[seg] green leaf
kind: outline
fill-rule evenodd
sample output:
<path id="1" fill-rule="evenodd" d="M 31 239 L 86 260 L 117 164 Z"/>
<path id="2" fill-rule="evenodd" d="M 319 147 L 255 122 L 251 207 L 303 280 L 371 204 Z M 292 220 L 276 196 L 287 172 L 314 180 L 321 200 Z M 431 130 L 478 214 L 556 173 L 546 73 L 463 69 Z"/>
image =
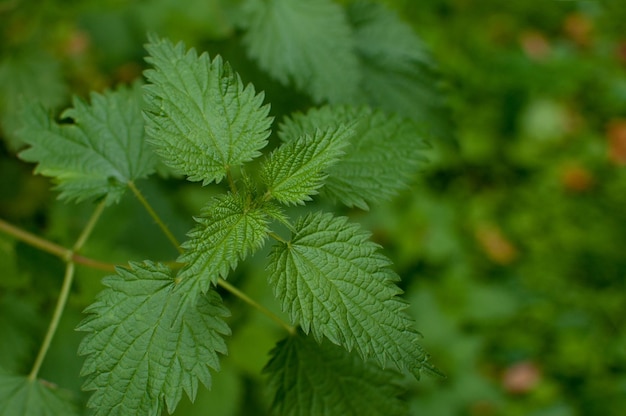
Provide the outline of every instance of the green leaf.
<path id="1" fill-rule="evenodd" d="M 310 195 L 315 194 L 317 189 L 321 187 L 326 176 L 326 170 L 336 162 L 343 153 L 342 149 L 347 145 L 353 130 L 346 128 L 343 124 L 323 130 L 316 129 L 313 135 L 306 134 L 295 140 L 290 141 L 282 145 L 272 153 L 267 161 L 263 166 L 261 172 L 261 177 L 268 189 L 268 193 L 282 203 L 289 204 L 302 204 L 306 201 L 311 200 Z"/>
<path id="2" fill-rule="evenodd" d="M 270 0 L 255 2 L 244 38 L 250 56 L 258 61 L 260 67 L 284 84 L 293 82 L 297 88 L 310 94 L 315 101 L 346 102 L 357 93 L 359 74 L 358 62 L 354 51 L 352 33 L 343 10 L 340 6 L 329 0 Z"/>
<path id="3" fill-rule="evenodd" d="M 450 113 L 447 105 L 439 74 L 431 56 L 422 40 L 418 37 L 411 27 L 383 5 L 372 2 L 362 1 L 352 3 L 347 9 L 350 22 L 353 28 L 356 50 L 359 56 L 362 78 L 359 88 L 360 96 L 357 100 L 390 113 L 396 113 L 414 120 L 427 128 L 429 135 L 449 141 L 453 141 L 453 131 Z"/>
<path id="4" fill-rule="evenodd" d="M 63 199 L 79 201 L 104 197 L 108 204 L 118 202 L 129 182 L 151 174 L 157 161 L 144 138 L 144 125 L 141 114 L 141 89 L 136 83 L 132 88 L 122 87 L 115 91 L 108 91 L 103 94 L 92 93 L 90 105 L 77 98 L 73 99 L 73 108 L 66 110 L 62 115 L 62 119 L 71 119 L 72 123 L 58 123 L 50 119 L 42 108 L 35 107 L 25 115 L 25 125 L 20 134 L 21 139 L 32 146 L 19 154 L 26 161 L 38 163 L 35 172 L 54 178 Z"/>
<path id="5" fill-rule="evenodd" d="M 166 266 L 151 263 L 131 263 L 131 269 L 118 268 L 116 275 L 106 277 L 103 282 L 107 288 L 101 292 L 96 302 L 85 310 L 90 314 L 79 326 L 79 330 L 88 332 L 79 348 L 79 355 L 87 355 L 81 374 L 87 377 L 84 390 L 95 390 L 88 403 L 96 415 L 160 415 L 164 400 L 168 411 L 172 412 L 181 398 L 183 389 L 192 401 L 198 389 L 198 379 L 209 388 L 212 380 L 209 368 L 219 370 L 218 353 L 226 354 L 226 345 L 222 337 L 231 333 L 223 318 L 229 314 L 217 293 L 211 290 L 205 295 L 199 295 L 192 281 L 175 282 Z"/>
<path id="6" fill-rule="evenodd" d="M 50 383 L 40 380 L 30 380 L 26 377 L 22 376 L 9 374 L 0 369 L 0 416 L 14 416 L 18 415 L 33 416 L 69 416 L 78 415 L 75 406 L 69 398 L 68 392 L 60 391 L 57 387 Z"/>
<path id="7" fill-rule="evenodd" d="M 259 150 L 266 145 L 272 118 L 268 116 L 269 106 L 263 104 L 263 94 L 256 94 L 253 85 L 244 86 L 238 75 L 218 56 L 212 62 L 206 52 L 198 56 L 194 48 L 187 51 L 182 43 L 174 45 L 168 41 L 151 38 L 151 43 L 145 47 L 151 55 L 146 59 L 155 69 L 145 71 L 145 75 L 151 84 L 146 86 L 146 111 L 147 131 L 158 152 L 170 167 L 185 174 L 192 181 L 201 181 L 205 184 L 223 179 L 230 167 L 240 165 L 260 155 Z"/>
<path id="8" fill-rule="evenodd" d="M 326 106 L 318 109 L 312 109 L 306 114 L 298 113 L 283 121 L 279 128 L 279 136 L 285 141 L 290 141 L 316 129 L 326 129 L 332 126 L 351 123 L 355 132 L 351 137 L 350 144 L 345 150 L 345 155 L 340 161 L 329 168 L 323 191 L 325 195 L 350 207 L 355 206 L 364 209 L 368 209 L 368 203 L 377 203 L 390 198 L 407 186 L 424 159 L 423 153 L 427 146 L 423 139 L 419 129 L 412 121 L 395 116 L 390 116 L 380 111 L 374 111 L 366 107 L 355 108 L 348 106 Z"/>
<path id="9" fill-rule="evenodd" d="M 186 251 L 177 261 L 188 264 L 179 274 L 178 279 L 192 279 L 199 282 L 202 291 L 208 290 L 211 282 L 216 284 L 219 277 L 226 278 L 231 268 L 235 268 L 239 260 L 247 256 L 249 252 L 257 250 L 263 245 L 268 233 L 268 218 L 262 207 L 249 200 L 247 195 L 234 195 L 230 193 L 216 198 L 207 206 L 196 220 L 199 224 L 187 235 L 191 238 L 182 245 Z"/>
<path id="10" fill-rule="evenodd" d="M 389 364 L 401 370 L 408 369 L 418 378 L 421 369 L 428 369 L 427 356 L 418 343 L 419 335 L 412 327 L 412 322 L 405 312 L 406 304 L 398 295 L 402 292 L 394 283 L 400 279 L 389 267 L 390 261 L 378 252 L 378 246 L 368 240 L 369 234 L 361 230 L 358 225 L 348 223 L 345 217 L 336 218 L 327 213 L 314 213 L 300 219 L 295 225 L 296 233 L 290 242 L 277 244 L 272 250 L 268 267 L 270 283 L 284 311 L 288 313 L 293 323 L 299 323 L 305 333 L 311 332 L 319 343 L 324 335 L 334 343 L 343 346 L 350 352 L 353 348 L 365 359 L 372 357 L 383 367 Z"/>
<path id="11" fill-rule="evenodd" d="M 398 374 L 392 371 L 381 369 L 377 366 L 367 362 L 341 348 L 327 342 L 320 344 L 300 332 L 279 342 L 272 352 L 272 357 L 263 371 L 269 375 L 269 386 L 274 394 L 273 409 L 275 415 L 319 415 L 390 416 L 407 414 L 406 403 L 397 397 L 404 392 L 398 384 Z"/>

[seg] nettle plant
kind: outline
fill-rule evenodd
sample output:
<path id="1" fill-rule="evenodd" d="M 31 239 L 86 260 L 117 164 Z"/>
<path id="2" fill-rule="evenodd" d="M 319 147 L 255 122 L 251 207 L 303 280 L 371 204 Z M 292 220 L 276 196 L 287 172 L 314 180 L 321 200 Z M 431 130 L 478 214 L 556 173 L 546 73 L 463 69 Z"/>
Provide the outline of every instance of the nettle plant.
<path id="1" fill-rule="evenodd" d="M 399 278 L 368 232 L 347 218 L 313 209 L 294 219 L 292 207 L 307 204 L 315 194 L 335 203 L 364 209 L 406 187 L 422 161 L 425 144 L 414 121 L 365 106 L 325 105 L 281 119 L 274 131 L 281 142 L 265 153 L 274 123 L 263 95 L 244 83 L 222 59 L 152 36 L 147 47 L 149 68 L 145 73 L 146 82 L 90 96 L 90 103 L 77 98 L 57 123 L 43 109 L 28 112 L 20 135 L 29 146 L 19 157 L 37 164 L 36 172 L 53 178 L 63 200 L 100 202 L 73 248 L 62 253 L 67 263 L 63 291 L 54 318 L 57 322 L 72 283 L 76 253 L 80 251 L 105 207 L 117 203 L 129 188 L 180 253 L 175 263 L 131 262 L 103 279 L 104 287 L 77 329 L 86 333 L 77 353 L 85 357 L 82 374 L 86 379 L 83 388 L 92 392 L 87 404 L 95 415 L 159 415 L 164 409 L 172 413 L 185 392 L 193 401 L 200 384 L 211 387 L 212 372 L 220 369 L 220 355 L 227 354 L 229 312 L 217 290 L 229 292 L 271 318 L 286 331 L 286 337 L 272 349 L 265 371 L 274 414 L 394 415 L 406 412 L 401 381 L 406 374 L 419 379 L 421 372 L 438 372 L 428 361 L 397 284 Z M 180 243 L 140 192 L 134 181 L 155 173 L 158 163 L 202 185 L 225 182 L 224 193 L 214 197 L 199 213 L 186 241 Z M 4 413 L 71 414 L 67 404 L 46 385 L 35 381 L 46 350 L 44 346 L 29 377 L 0 375 L 0 395 Z M 270 243 L 271 247 L 266 262 L 266 277 L 286 318 L 280 318 L 227 281 L 229 275 L 238 265 Z"/>

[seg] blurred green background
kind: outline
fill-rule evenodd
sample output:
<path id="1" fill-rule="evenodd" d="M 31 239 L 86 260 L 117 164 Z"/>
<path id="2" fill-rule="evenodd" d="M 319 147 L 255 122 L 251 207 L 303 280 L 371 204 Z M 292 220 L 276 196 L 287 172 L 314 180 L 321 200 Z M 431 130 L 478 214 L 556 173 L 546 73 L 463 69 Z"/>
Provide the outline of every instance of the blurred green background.
<path id="1" fill-rule="evenodd" d="M 414 415 L 626 415 L 626 4 L 621 0 L 556 1 L 446 0 L 391 0 L 383 2 L 414 28 L 432 54 L 441 80 L 440 97 L 448 107 L 444 134 L 431 137 L 430 161 L 411 187 L 389 203 L 364 211 L 343 209 L 343 213 L 366 225 L 394 263 L 412 313 L 434 364 L 448 376 L 444 379 L 427 379 L 411 384 L 407 395 Z M 211 0 L 75 0 L 57 1 L 0 0 L 0 218 L 60 244 L 70 246 L 83 226 L 92 206 L 59 203 L 47 179 L 32 175 L 33 167 L 17 159 L 19 114 L 22 104 L 37 101 L 57 111 L 68 106 L 72 93 L 81 96 L 141 77 L 146 32 L 152 32 L 225 57 L 246 81 L 265 91 L 276 118 L 312 105 L 306 94 L 275 82 L 246 55 L 236 23 L 243 1 Z M 0 233 L 0 367 L 27 374 L 43 335 L 64 274 L 61 261 Z M 233 313 L 228 354 L 210 392 L 202 391 L 193 407 L 185 401 L 177 411 L 180 415 L 262 415 L 268 401 L 261 372 L 272 346 L 283 335 L 270 321 L 223 294 Z M 173 260 L 177 255 L 130 194 L 120 205 L 107 210 L 85 250 L 85 255 L 111 262 L 148 259 Z M 68 308 L 40 375 L 84 400 L 76 351 L 82 335 L 73 330 L 98 291 L 103 273 L 80 267 Z M 156 178 L 138 184 L 181 239 L 213 190 L 172 178 Z M 272 309 L 278 309 L 264 278 L 262 253 L 240 268 L 231 280 Z"/>

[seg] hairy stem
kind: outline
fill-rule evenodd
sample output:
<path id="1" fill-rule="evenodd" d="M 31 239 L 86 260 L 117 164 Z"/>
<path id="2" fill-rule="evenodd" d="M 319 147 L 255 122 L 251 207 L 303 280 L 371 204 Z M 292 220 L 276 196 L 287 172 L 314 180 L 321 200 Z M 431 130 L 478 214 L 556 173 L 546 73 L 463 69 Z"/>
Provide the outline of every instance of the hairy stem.
<path id="1" fill-rule="evenodd" d="M 135 185 L 132 181 L 127 184 L 135 196 L 146 210 L 148 213 L 157 224 L 164 234 L 177 250 L 180 253 L 184 252 L 178 241 L 171 231 L 167 226 L 161 219 L 143 195 Z"/>
<path id="2" fill-rule="evenodd" d="M 73 260 L 74 251 L 80 250 L 87 240 L 101 215 L 105 206 L 104 200 L 99 203 L 73 247 L 73 250 L 69 250 L 63 249 L 64 253 L 64 260 L 67 262 L 62 287 L 55 307 L 51 321 L 31 371 L 28 378 L 31 382 L 36 379 L 42 364 L 46 356 L 57 329 L 68 299 L 75 273 L 75 264 Z"/>

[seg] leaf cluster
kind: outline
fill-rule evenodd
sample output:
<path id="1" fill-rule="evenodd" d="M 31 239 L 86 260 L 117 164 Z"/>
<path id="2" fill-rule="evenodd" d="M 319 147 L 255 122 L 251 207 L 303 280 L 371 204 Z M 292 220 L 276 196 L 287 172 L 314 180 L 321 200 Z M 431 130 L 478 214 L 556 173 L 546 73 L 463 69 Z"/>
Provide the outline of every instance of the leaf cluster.
<path id="1" fill-rule="evenodd" d="M 146 83 L 90 95 L 89 102 L 77 98 L 57 121 L 39 107 L 28 108 L 19 138 L 29 145 L 19 156 L 26 161 L 37 163 L 36 172 L 52 178 L 65 201 L 103 200 L 107 206 L 119 202 L 127 188 L 142 198 L 134 182 L 155 172 L 160 163 L 188 180 L 205 186 L 226 181 L 229 190 L 213 198 L 200 210 L 185 242 L 177 245 L 179 267 L 149 261 L 131 262 L 103 280 L 104 288 L 77 329 L 86 333 L 78 352 L 86 358 L 81 374 L 86 378 L 83 388 L 93 392 L 87 404 L 98 415 L 151 414 L 175 410 L 184 392 L 193 401 L 200 385 L 212 386 L 212 371 L 220 370 L 219 355 L 227 354 L 228 311 L 218 291 L 241 262 L 273 240 L 266 263 L 267 280 L 289 321 L 283 324 L 290 334 L 276 346 L 266 370 L 274 396 L 273 410 L 280 414 L 305 414 L 314 409 L 316 414 L 402 414 L 399 381 L 402 371 L 419 378 L 421 373 L 435 371 L 422 348 L 398 286 L 399 277 L 366 231 L 348 219 L 326 212 L 313 212 L 291 219 L 291 208 L 311 201 L 316 196 L 364 210 L 405 188 L 423 160 L 425 131 L 413 120 L 370 107 L 371 97 L 355 98 L 361 78 L 352 75 L 362 64 L 346 14 L 335 3 L 277 0 L 251 5 L 246 41 L 263 68 L 271 63 L 270 73 L 282 81 L 293 80 L 300 89 L 311 85 L 314 101 L 331 103 L 284 118 L 274 131 L 281 140 L 271 152 L 263 152 L 271 136 L 273 121 L 263 95 L 242 80 L 224 60 L 151 35 L 147 47 L 149 68 L 145 73 Z M 47 396 L 32 380 L 26 384 L 7 377 L 6 388 Z M 273 21 L 294 22 L 294 28 L 278 25 L 280 33 L 274 33 Z M 290 63 L 277 53 L 281 48 L 292 52 Z M 370 407 L 359 402 L 364 393 L 374 401 Z M 337 50 L 343 58 L 329 66 Z M 314 33 L 302 32 L 307 26 L 317 28 Z"/>

